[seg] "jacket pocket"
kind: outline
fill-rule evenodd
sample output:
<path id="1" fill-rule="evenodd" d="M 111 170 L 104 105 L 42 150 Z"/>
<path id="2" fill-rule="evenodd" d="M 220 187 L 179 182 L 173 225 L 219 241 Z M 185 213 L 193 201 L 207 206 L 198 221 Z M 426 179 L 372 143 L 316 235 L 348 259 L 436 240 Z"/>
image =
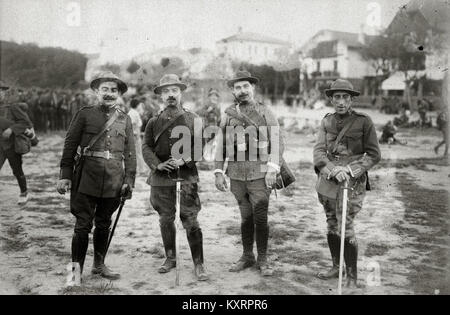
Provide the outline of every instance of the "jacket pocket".
<path id="1" fill-rule="evenodd" d="M 345 137 L 346 137 L 347 141 L 347 148 L 354 154 L 358 154 L 363 153 L 363 145 L 362 141 L 363 133 L 359 131 L 357 132 L 348 132 Z"/>

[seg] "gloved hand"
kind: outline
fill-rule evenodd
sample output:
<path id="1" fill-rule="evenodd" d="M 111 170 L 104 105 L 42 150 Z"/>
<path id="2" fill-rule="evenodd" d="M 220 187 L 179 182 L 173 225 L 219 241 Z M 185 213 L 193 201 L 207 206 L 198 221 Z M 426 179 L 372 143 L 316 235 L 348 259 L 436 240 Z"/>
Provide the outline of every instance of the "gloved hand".
<path id="1" fill-rule="evenodd" d="M 265 181 L 266 187 L 270 189 L 274 188 L 275 184 L 276 184 L 277 172 L 276 170 L 271 168 L 272 167 L 268 167 L 268 170 L 265 176 Z"/>
<path id="2" fill-rule="evenodd" d="M 349 171 L 347 167 L 341 166 L 335 166 L 332 170 L 330 174 L 327 176 L 330 178 L 335 178 L 338 173 L 343 172 L 349 174 Z"/>
<path id="3" fill-rule="evenodd" d="M 222 173 L 216 173 L 215 176 L 215 184 L 217 189 L 224 192 L 227 190 L 228 186 L 227 181 L 225 177 Z"/>
<path id="4" fill-rule="evenodd" d="M 340 183 L 345 181 L 349 181 L 350 179 L 350 175 L 347 173 L 349 172 L 341 171 L 339 173 L 338 172 L 334 178 Z"/>
<path id="5" fill-rule="evenodd" d="M 132 198 L 132 189 L 130 185 L 128 184 L 123 184 L 121 190 L 121 197 L 122 197 L 127 200 Z"/>

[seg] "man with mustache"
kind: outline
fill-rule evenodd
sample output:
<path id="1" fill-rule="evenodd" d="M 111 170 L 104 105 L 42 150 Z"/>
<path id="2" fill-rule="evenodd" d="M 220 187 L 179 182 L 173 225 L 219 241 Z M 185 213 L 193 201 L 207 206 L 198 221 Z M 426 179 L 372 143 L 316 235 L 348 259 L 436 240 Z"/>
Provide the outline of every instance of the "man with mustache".
<path id="1" fill-rule="evenodd" d="M 176 210 L 176 182 L 173 180 L 180 176 L 183 180 L 181 184 L 180 217 L 186 232 L 194 264 L 194 273 L 198 281 L 204 281 L 209 279 L 204 267 L 203 246 L 203 235 L 197 219 L 198 214 L 201 209 L 197 183 L 199 179 L 194 157 L 196 150 L 194 144 L 199 143 L 203 146 L 202 133 L 202 121 L 195 113 L 186 110 L 182 107 L 181 100 L 182 92 L 188 87 L 174 74 L 167 74 L 162 77 L 159 84 L 154 90 L 155 94 L 160 95 L 166 108 L 158 115 L 150 119 L 146 126 L 143 147 L 144 160 L 150 168 L 151 172 L 147 182 L 151 187 L 150 201 L 153 207 L 159 214 L 160 228 L 166 256 L 166 260 L 158 270 L 159 273 L 166 273 L 176 267 L 176 257 L 179 253 L 175 253 L 176 228 L 174 223 Z M 188 141 L 184 142 L 176 131 L 183 129 L 187 130 L 189 139 L 183 139 Z M 176 148 L 179 142 L 183 142 L 182 152 Z M 201 146 L 198 159 L 202 158 Z M 194 121 L 198 124 L 199 129 L 194 127 Z M 190 148 L 184 147 L 189 144 Z"/>
<path id="2" fill-rule="evenodd" d="M 276 176 L 280 169 L 280 164 L 284 147 L 284 142 L 281 136 L 278 122 L 271 110 L 263 104 L 255 101 L 255 87 L 259 80 L 246 71 L 239 71 L 234 78 L 227 82 L 235 98 L 235 102 L 226 110 L 220 126 L 222 131 L 218 138 L 218 144 L 224 148 L 217 150 L 215 166 L 215 185 L 221 191 L 226 191 L 227 183 L 224 170 L 224 160 L 228 158 L 228 166 L 226 173 L 230 178 L 230 189 L 238 203 L 241 216 L 241 231 L 243 250 L 243 256 L 230 268 L 230 272 L 238 272 L 252 266 L 256 263 L 263 276 L 269 276 L 273 275 L 273 269 L 267 258 L 268 236 L 269 236 L 268 217 L 269 198 L 276 181 Z M 245 115 L 258 126 L 266 130 L 265 140 L 260 133 L 243 135 L 229 133 L 227 129 L 235 130 L 252 127 L 238 117 Z M 254 156 L 252 149 L 256 148 L 268 148 L 265 159 L 259 153 Z M 256 262 L 253 250 L 253 245 L 256 237 L 257 257 Z M 271 133 L 276 136 L 271 137 Z"/>
<path id="3" fill-rule="evenodd" d="M 354 111 L 351 106 L 354 98 L 361 93 L 354 90 L 352 84 L 346 80 L 338 79 L 332 83 L 330 88 L 324 91 L 336 110 L 333 114 L 327 114 L 322 120 L 314 150 L 314 166 L 318 176 L 316 187 L 319 201 L 323 206 L 326 214 L 328 230 L 327 239 L 332 259 L 332 267 L 329 271 L 319 273 L 318 278 L 323 279 L 337 278 L 339 274 L 339 261 L 341 237 L 345 237 L 344 258 L 346 267 L 347 281 L 348 286 L 359 286 L 357 279 L 357 269 L 358 247 L 354 229 L 354 220 L 357 213 L 361 210 L 366 190 L 370 190 L 367 171 L 380 161 L 381 156 L 375 128 L 370 117 L 365 114 Z M 345 235 L 340 235 L 342 218 L 342 185 L 346 180 L 349 184 L 349 198 L 347 214 Z"/>
<path id="4" fill-rule="evenodd" d="M 60 179 L 57 185 L 57 190 L 61 195 L 70 190 L 70 203 L 71 213 L 75 216 L 76 220 L 72 243 L 72 261 L 79 264 L 82 272 L 88 244 L 89 234 L 95 221 L 95 227 L 93 235 L 94 253 L 94 260 L 92 273 L 111 280 L 119 279 L 120 275 L 109 269 L 104 263 L 112 216 L 119 206 L 121 197 L 131 198 L 131 191 L 134 186 L 136 169 L 135 147 L 131 120 L 129 116 L 117 107 L 117 98 L 127 91 L 127 85 L 110 71 L 101 73 L 91 82 L 90 86 L 97 98 L 97 104 L 84 107 L 77 112 L 70 124 L 65 140 L 61 163 Z"/>

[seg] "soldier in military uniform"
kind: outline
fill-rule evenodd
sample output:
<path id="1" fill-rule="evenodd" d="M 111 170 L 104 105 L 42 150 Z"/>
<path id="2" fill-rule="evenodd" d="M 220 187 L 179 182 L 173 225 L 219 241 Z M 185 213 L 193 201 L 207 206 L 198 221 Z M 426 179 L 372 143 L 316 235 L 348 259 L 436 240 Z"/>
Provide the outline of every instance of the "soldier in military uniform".
<path id="1" fill-rule="evenodd" d="M 202 231 L 197 220 L 198 214 L 201 208 L 197 183 L 199 179 L 195 161 L 201 158 L 201 148 L 197 159 L 193 156 L 197 150 L 194 146 L 196 137 L 202 147 L 203 142 L 202 137 L 201 119 L 194 113 L 186 110 L 181 106 L 181 93 L 187 87 L 175 74 L 167 74 L 161 78 L 160 83 L 154 90 L 155 94 L 160 94 L 166 107 L 160 114 L 150 119 L 146 126 L 143 147 L 144 160 L 151 170 L 147 183 L 151 186 L 150 200 L 153 207 L 158 213 L 160 218 L 160 229 L 166 255 L 166 259 L 158 271 L 162 273 L 166 273 L 176 266 L 175 238 L 176 234 L 176 228 L 174 224 L 176 209 L 176 184 L 174 180 L 179 176 L 184 179 L 181 183 L 181 208 L 180 218 L 186 231 L 194 265 L 194 272 L 198 280 L 207 280 L 208 276 L 204 268 L 203 245 Z M 188 128 L 190 132 L 191 148 L 190 153 L 183 146 L 181 154 L 172 153 L 172 147 L 182 138 L 172 134 L 172 130 L 180 127 Z M 194 128 L 194 120 L 198 121 L 200 128 Z"/>
<path id="2" fill-rule="evenodd" d="M 197 111 L 197 114 L 203 119 L 204 127 L 213 126 L 219 126 L 221 118 L 221 114 L 219 104 L 220 95 L 218 90 L 211 88 L 208 93 L 208 101 L 201 109 Z"/>
<path id="3" fill-rule="evenodd" d="M 231 266 L 230 272 L 238 272 L 252 266 L 256 263 L 263 276 L 269 276 L 273 275 L 273 269 L 267 259 L 268 235 L 269 237 L 268 216 L 269 198 L 276 181 L 277 174 L 280 170 L 280 163 L 284 147 L 283 139 L 280 134 L 278 121 L 270 109 L 262 103 L 258 103 L 255 99 L 255 87 L 259 80 L 246 71 L 239 71 L 234 78 L 227 82 L 235 98 L 235 102 L 225 110 L 225 114 L 220 125 L 222 132 L 218 137 L 218 147 L 214 171 L 216 188 L 222 191 L 226 191 L 228 185 L 224 174 L 230 176 L 230 189 L 238 203 L 241 216 L 241 233 L 243 249 L 243 254 L 238 261 Z M 236 133 L 227 132 L 230 126 L 235 130 L 252 127 L 241 118 L 243 113 L 259 127 L 267 126 L 266 140 L 262 138 L 260 134 L 250 132 L 242 137 Z M 265 158 L 259 154 L 255 155 L 251 148 L 260 148 L 267 147 L 272 149 L 266 151 Z M 253 250 L 253 246 L 256 237 L 257 257 L 256 262 Z M 228 167 L 225 173 L 223 167 L 226 159 L 228 159 Z M 270 135 L 271 130 L 276 132 L 278 130 L 278 139 L 275 134 Z M 272 143 L 271 138 L 277 139 L 279 143 Z"/>
<path id="4" fill-rule="evenodd" d="M 22 155 L 16 152 L 15 141 L 15 137 L 23 134 L 31 138 L 33 134 L 32 130 L 33 126 L 31 121 L 27 113 L 27 105 L 24 103 L 11 103 L 6 101 L 6 92 L 10 87 L 0 81 L 0 165 L 0 170 L 7 159 L 16 178 L 19 185 L 20 191 L 18 202 L 19 205 L 24 205 L 28 201 L 27 182 L 22 166 Z"/>
<path id="5" fill-rule="evenodd" d="M 214 127 L 218 127 L 220 123 L 221 116 L 221 112 L 219 103 L 220 95 L 218 90 L 211 88 L 208 93 L 208 101 L 197 113 L 203 120 L 203 126 L 206 128 L 211 126 Z M 211 138 L 205 146 L 204 151 L 204 157 L 206 161 L 213 161 L 215 154 L 216 144 L 215 133 L 213 133 Z"/>
<path id="6" fill-rule="evenodd" d="M 347 275 L 347 284 L 359 286 L 357 282 L 357 263 L 358 247 L 354 229 L 354 220 L 357 213 L 361 210 L 366 189 L 370 189 L 367 171 L 380 161 L 381 156 L 375 128 L 371 118 L 365 114 L 354 111 L 351 106 L 354 97 L 359 95 L 359 92 L 354 90 L 350 82 L 339 79 L 332 83 L 330 88 L 325 91 L 335 109 L 334 114 L 327 114 L 322 121 L 316 143 L 314 147 L 314 164 L 318 177 L 316 188 L 319 200 L 323 206 L 326 214 L 328 230 L 327 239 L 332 259 L 333 267 L 328 271 L 317 274 L 319 278 L 324 279 L 337 278 L 339 271 L 340 237 L 345 237 L 344 257 Z M 349 197 L 345 235 L 340 236 L 340 227 L 342 215 L 342 185 L 345 181 L 349 181 Z"/>
<path id="7" fill-rule="evenodd" d="M 66 136 L 60 165 L 61 169 L 60 178 L 57 187 L 58 192 L 62 194 L 71 189 L 71 198 L 70 203 L 71 213 L 76 217 L 76 221 L 72 243 L 72 261 L 78 263 L 82 271 L 88 244 L 88 236 L 95 220 L 95 229 L 93 234 L 94 252 L 94 261 L 92 273 L 113 280 L 117 279 L 121 276 L 105 266 L 104 262 L 111 222 L 111 216 L 118 209 L 121 195 L 129 199 L 135 180 L 136 166 L 135 149 L 132 126 L 129 116 L 117 108 L 116 103 L 119 96 L 127 91 L 127 85 L 111 72 L 103 72 L 91 82 L 90 87 L 96 93 L 98 104 L 91 106 L 86 106 L 77 112 L 70 125 Z M 78 147 L 80 155 L 75 163 Z M 94 137 L 98 139 L 95 143 L 91 144 Z"/>

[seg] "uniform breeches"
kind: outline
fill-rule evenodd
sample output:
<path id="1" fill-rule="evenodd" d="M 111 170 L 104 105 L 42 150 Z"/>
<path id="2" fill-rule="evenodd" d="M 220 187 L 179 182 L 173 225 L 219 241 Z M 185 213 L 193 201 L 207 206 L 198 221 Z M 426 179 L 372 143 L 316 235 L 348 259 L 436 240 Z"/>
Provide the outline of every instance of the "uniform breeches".
<path id="1" fill-rule="evenodd" d="M 75 233 L 90 233 L 94 224 L 98 231 L 108 231 L 110 227 L 112 214 L 116 211 L 120 204 L 120 198 L 100 198 L 91 196 L 77 192 L 72 193 L 70 202 L 71 212 L 76 218 Z"/>
<path id="2" fill-rule="evenodd" d="M 348 191 L 348 198 L 345 231 L 345 238 L 355 238 L 354 223 L 354 219 L 362 207 L 364 198 L 365 197 L 366 181 L 359 181 L 352 187 L 353 189 Z M 342 190 L 338 191 L 337 199 L 333 199 L 318 193 L 318 198 L 324 209 L 326 214 L 328 234 L 340 235 L 341 231 L 342 207 Z"/>
<path id="3" fill-rule="evenodd" d="M 264 179 L 260 179 L 249 181 L 232 180 L 230 185 L 231 191 L 234 195 L 238 203 L 241 216 L 241 232 L 244 254 L 247 256 L 253 255 L 252 251 L 255 233 L 256 231 L 256 239 L 258 256 L 266 254 L 267 250 L 268 237 L 269 233 L 268 220 L 268 213 L 269 199 L 271 191 L 266 186 Z"/>
<path id="4" fill-rule="evenodd" d="M 161 227 L 172 225 L 175 219 L 176 207 L 176 186 L 152 186 L 151 191 L 150 200 L 153 207 L 158 213 L 160 217 L 160 223 Z M 181 185 L 180 206 L 180 218 L 184 228 L 188 231 L 198 229 L 200 229 L 197 219 L 198 212 L 201 210 L 200 200 L 198 194 L 198 186 L 195 182 L 191 184 L 185 184 Z"/>

